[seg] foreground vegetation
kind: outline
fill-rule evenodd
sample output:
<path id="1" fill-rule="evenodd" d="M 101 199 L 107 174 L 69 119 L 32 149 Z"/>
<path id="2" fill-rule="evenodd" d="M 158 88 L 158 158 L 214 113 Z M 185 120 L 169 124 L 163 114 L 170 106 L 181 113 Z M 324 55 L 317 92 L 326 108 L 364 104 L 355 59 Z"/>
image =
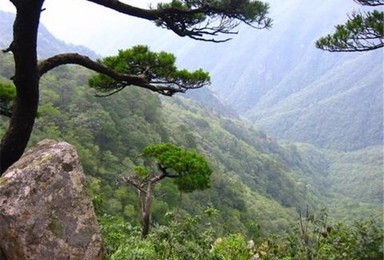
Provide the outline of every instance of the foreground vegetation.
<path id="1" fill-rule="evenodd" d="M 140 229 L 120 219 L 108 216 L 101 217 L 101 229 L 104 237 L 109 259 L 117 260 L 148 259 L 167 259 L 171 260 L 182 259 L 222 260 L 275 259 L 295 259 L 299 260 L 308 259 L 383 259 L 383 233 L 378 223 L 372 220 L 360 221 L 349 224 L 339 222 L 332 226 L 327 221 L 326 215 L 323 211 L 319 216 L 310 215 L 300 218 L 297 224 L 288 229 L 284 235 L 276 236 L 260 236 L 256 232 L 252 238 L 240 233 L 234 233 L 218 236 L 211 222 L 203 223 L 201 215 L 193 216 L 183 213 L 170 212 L 165 216 L 168 220 L 168 225 L 156 225 L 150 235 L 143 240 L 140 235 Z M 213 219 L 220 213 L 212 208 L 208 208 L 203 213 Z"/>

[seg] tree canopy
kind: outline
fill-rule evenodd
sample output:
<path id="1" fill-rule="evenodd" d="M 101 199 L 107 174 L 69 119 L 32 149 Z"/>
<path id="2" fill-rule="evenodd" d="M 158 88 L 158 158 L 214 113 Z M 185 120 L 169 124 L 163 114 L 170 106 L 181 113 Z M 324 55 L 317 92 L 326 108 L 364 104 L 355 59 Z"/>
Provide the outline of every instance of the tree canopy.
<path id="1" fill-rule="evenodd" d="M 268 4 L 260 1 L 238 0 L 224 0 L 220 1 L 214 0 L 208 0 L 204 1 L 198 0 L 174 0 L 170 3 L 158 3 L 158 10 L 167 10 L 160 18 L 155 20 L 157 25 L 172 30 L 177 34 L 181 36 L 187 36 L 191 38 L 199 40 L 219 42 L 228 40 L 228 38 L 219 40 L 214 38 L 220 34 L 236 34 L 235 29 L 241 21 L 256 28 L 270 28 L 272 20 L 267 17 L 268 9 Z M 167 14 L 170 10 L 177 11 L 177 16 Z"/>
<path id="2" fill-rule="evenodd" d="M 316 47 L 325 50 L 333 52 L 348 52 L 369 51 L 384 47 L 384 11 L 375 10 L 374 11 L 362 13 L 363 12 L 353 12 L 349 17 L 348 21 L 343 25 L 337 25 L 334 34 L 328 34 L 327 36 L 323 37 L 316 41 Z M 370 6 L 377 6 L 384 5 L 384 1 L 380 0 L 356 0 L 359 4 Z"/>
<path id="3" fill-rule="evenodd" d="M 148 236 L 150 225 L 150 221 L 151 209 L 154 186 L 161 180 L 167 178 L 172 178 L 181 192 L 191 192 L 195 190 L 209 188 L 210 176 L 212 171 L 204 157 L 193 150 L 189 150 L 175 145 L 171 143 L 164 143 L 146 146 L 142 153 L 143 157 L 155 158 L 158 170 L 154 171 L 146 167 L 142 166 L 136 167 L 134 175 L 122 175 L 119 177 L 120 181 L 131 184 L 137 189 L 140 199 L 142 227 L 142 237 Z"/>
<path id="4" fill-rule="evenodd" d="M 30 1 L 18 0 L 10 0 L 16 9 L 16 17 L 13 29 L 13 39 L 9 46 L 2 52 L 13 52 L 15 64 L 15 74 L 12 79 L 16 89 L 16 95 L 12 110 L 8 129 L 2 139 L 0 146 L 1 174 L 11 165 L 20 158 L 29 140 L 35 120 L 39 103 L 39 83 L 41 76 L 58 66 L 66 64 L 77 64 L 105 75 L 113 79 L 107 80 L 100 76 L 93 79 L 90 83 L 97 89 L 108 94 L 112 94 L 126 86 L 132 85 L 142 87 L 166 95 L 170 96 L 178 92 L 184 92 L 188 89 L 201 87 L 208 83 L 209 79 L 208 75 L 201 70 L 191 73 L 184 70 L 178 70 L 172 66 L 174 60 L 171 56 L 164 53 L 157 56 L 150 52 L 144 47 L 135 49 L 145 52 L 149 60 L 153 59 L 167 65 L 164 71 L 159 67 L 150 66 L 126 70 L 119 68 L 118 63 L 127 56 L 134 57 L 128 52 L 122 51 L 115 60 L 111 58 L 100 61 L 93 61 L 89 57 L 74 53 L 59 54 L 42 61 L 38 62 L 36 49 L 38 28 L 40 21 L 40 14 L 44 9 L 43 5 L 45 0 Z M 222 35 L 237 34 L 236 28 L 241 22 L 256 28 L 269 28 L 271 24 L 271 18 L 267 17 L 269 5 L 258 0 L 210 0 L 206 1 L 194 0 L 174 0 L 170 3 L 162 4 L 146 9 L 136 7 L 117 0 L 87 0 L 90 2 L 127 15 L 152 21 L 157 25 L 170 30 L 180 36 L 204 41 L 219 42 L 228 41 L 228 37 L 221 38 Z"/>
<path id="5" fill-rule="evenodd" d="M 177 92 L 184 92 L 188 89 L 200 88 L 205 85 L 209 84 L 209 75 L 201 69 L 191 72 L 184 70 L 178 70 L 175 65 L 176 58 L 172 54 L 164 52 L 156 53 L 150 51 L 148 47 L 144 46 L 136 46 L 128 50 L 120 50 L 117 56 L 104 58 L 99 62 L 119 73 L 129 75 L 142 75 L 148 83 L 143 86 L 140 86 L 164 95 L 171 96 Z M 89 80 L 89 84 L 103 95 L 109 95 L 118 92 L 130 84 L 124 79 L 118 80 L 102 74 L 98 74 Z"/>
<path id="6" fill-rule="evenodd" d="M 180 191 L 187 192 L 191 192 L 198 189 L 202 190 L 203 189 L 209 188 L 209 178 L 212 171 L 209 167 L 207 162 L 204 157 L 193 150 L 188 150 L 184 148 L 176 146 L 170 143 L 165 143 L 163 144 L 146 146 L 142 154 L 145 157 L 151 157 L 158 161 L 158 168 L 160 169 L 162 178 L 168 177 L 169 178 L 173 178 L 175 183 Z"/>

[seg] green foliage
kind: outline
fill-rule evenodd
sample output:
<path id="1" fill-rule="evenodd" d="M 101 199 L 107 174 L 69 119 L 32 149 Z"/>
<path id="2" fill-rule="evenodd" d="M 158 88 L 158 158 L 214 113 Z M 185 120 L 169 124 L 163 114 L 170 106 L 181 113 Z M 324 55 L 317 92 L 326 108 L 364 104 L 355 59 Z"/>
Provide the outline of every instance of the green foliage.
<path id="1" fill-rule="evenodd" d="M 217 216 L 215 214 L 211 214 L 214 209 L 208 208 L 203 215 L 198 215 L 192 216 L 188 214 L 182 214 L 175 212 L 168 212 L 165 217 L 169 220 L 167 225 L 155 225 L 151 234 L 144 239 L 142 239 L 136 228 L 113 217 L 105 216 L 101 219 L 101 228 L 108 254 L 108 259 L 167 259 L 171 260 L 194 259 L 210 259 L 214 260 L 225 259 L 246 259 L 250 256 L 244 236 L 238 234 L 234 234 L 220 238 L 215 238 L 215 232 L 212 226 L 205 224 L 204 219 L 207 217 L 212 220 Z"/>
<path id="2" fill-rule="evenodd" d="M 7 82 L 4 82 L 0 81 L 0 105 L 1 109 L 10 110 L 14 101 L 16 97 L 16 89 L 14 85 Z"/>
<path id="3" fill-rule="evenodd" d="M 137 166 L 137 168 L 136 166 L 134 170 L 136 174 L 136 175 L 142 178 L 146 178 L 150 173 L 149 174 L 149 169 L 143 166 Z"/>
<path id="4" fill-rule="evenodd" d="M 357 221 L 352 224 L 340 222 L 333 225 L 328 224 L 327 215 L 324 211 L 317 216 L 308 214 L 299 220 L 298 224 L 288 229 L 286 235 L 260 237 L 254 240 L 250 240 L 245 236 L 239 233 L 234 233 L 223 236 L 218 236 L 215 225 L 204 224 L 205 216 L 212 222 L 218 215 L 209 213 L 216 210 L 209 207 L 204 213 L 193 216 L 169 211 L 166 215 L 168 225 L 156 225 L 150 235 L 144 239 L 141 238 L 138 229 L 116 218 L 105 216 L 101 219 L 101 227 L 109 259 L 191 259 L 224 260 L 275 259 L 296 260 L 311 259 L 315 260 L 330 259 L 383 259 L 383 228 L 374 220 L 363 221 Z"/>
<path id="5" fill-rule="evenodd" d="M 160 181 L 169 178 L 173 179 L 180 192 L 191 192 L 198 189 L 202 190 L 209 187 L 211 171 L 204 157 L 195 151 L 185 149 L 170 143 L 161 143 L 161 144 L 146 146 L 141 156 L 155 158 L 157 162 L 157 171 L 152 171 L 144 166 L 138 166 L 134 168 L 135 175 L 121 175 L 119 178 L 121 181 L 131 185 L 137 189 L 139 196 L 142 215 L 142 226 L 143 228 L 142 235 L 147 236 L 149 232 L 150 217 L 152 210 L 153 191 Z M 167 203 L 159 201 L 156 204 L 157 211 L 165 213 L 168 209 Z"/>
<path id="6" fill-rule="evenodd" d="M 334 34 L 323 37 L 316 41 L 316 47 L 324 50 L 333 51 L 367 51 L 379 48 L 384 47 L 384 11 L 375 10 L 364 14 L 358 13 L 353 13 L 345 25 L 337 25 L 336 30 Z"/>
<path id="7" fill-rule="evenodd" d="M 214 256 L 214 259 L 230 260 L 234 259 L 243 260 L 249 260 L 252 255 L 250 251 L 247 247 L 247 243 L 246 239 L 243 235 L 239 234 L 231 234 L 226 237 L 222 238 L 218 238 L 213 244 L 212 248 L 212 252 Z"/>
<path id="8" fill-rule="evenodd" d="M 268 4 L 260 1 L 238 0 L 232 1 L 222 1 L 210 0 L 206 1 L 194 0 L 173 0 L 169 3 L 159 3 L 156 9 L 166 10 L 166 15 L 162 15 L 156 21 L 157 25 L 172 30 L 181 36 L 187 36 L 193 39 L 207 41 L 220 42 L 230 40 L 228 39 L 216 39 L 216 36 L 223 34 L 236 34 L 234 30 L 240 22 L 250 25 L 256 28 L 269 28 L 272 22 L 271 18 L 267 17 L 269 6 Z M 168 15 L 173 12 L 176 15 Z M 172 10 L 171 12 L 167 11 Z"/>
<path id="9" fill-rule="evenodd" d="M 175 129 L 171 132 L 179 133 L 180 125 L 190 126 L 186 129 L 193 133 L 195 140 L 197 140 L 200 148 L 210 153 L 215 160 L 218 168 L 223 167 L 230 177 L 234 175 L 238 175 L 241 181 L 247 185 L 253 191 L 265 196 L 269 196 L 278 201 L 285 207 L 294 207 L 298 208 L 308 203 L 303 201 L 305 190 L 296 190 L 295 179 L 289 176 L 290 174 L 286 171 L 285 164 L 280 154 L 282 151 L 278 144 L 267 138 L 266 135 L 258 131 L 251 126 L 235 120 L 234 119 L 222 118 L 217 119 L 213 116 L 207 116 L 204 108 L 200 108 L 184 98 L 181 105 L 177 99 L 170 104 L 165 103 L 163 108 L 172 111 L 167 118 L 169 127 Z M 184 110 L 184 116 L 181 116 L 175 111 Z M 295 169 L 296 173 L 305 169 Z M 276 154 L 276 156 L 270 156 L 271 152 Z M 268 175 L 264 175 L 263 172 L 268 172 Z M 227 196 L 236 197 L 229 194 Z M 237 204 L 241 207 L 241 203 Z"/>
<path id="10" fill-rule="evenodd" d="M 318 259 L 324 259 L 330 255 L 335 256 L 334 259 L 381 259 L 384 257 L 383 250 L 383 231 L 375 220 L 367 220 L 365 221 L 355 221 L 350 227 L 344 223 L 337 223 L 332 229 L 329 235 L 325 238 L 321 247 L 318 251 Z"/>
<path id="11" fill-rule="evenodd" d="M 212 171 L 204 157 L 195 151 L 176 146 L 170 143 L 163 143 L 165 144 L 151 145 L 146 147 L 143 151 L 142 155 L 145 157 L 151 157 L 156 159 L 160 163 L 161 167 L 165 167 L 166 170 L 173 170 L 177 175 L 174 179 L 174 183 L 176 184 L 180 191 L 187 192 L 191 192 L 198 189 L 202 190 L 208 188 L 209 188 L 210 176 Z"/>
<path id="12" fill-rule="evenodd" d="M 184 69 L 179 71 L 175 65 L 176 59 L 174 55 L 169 53 L 163 52 L 156 53 L 149 50 L 150 49 L 146 46 L 139 45 L 127 50 L 120 50 L 117 56 L 110 56 L 99 61 L 108 67 L 113 69 L 117 72 L 129 75 L 140 75 L 144 77 L 148 80 L 148 84 L 152 84 L 153 86 L 160 85 L 172 87 L 176 88 L 182 86 L 189 88 L 197 88 L 208 84 L 210 79 L 209 74 L 201 69 L 191 72 Z M 123 81 L 118 81 L 102 74 L 98 74 L 89 79 L 89 85 L 98 91 L 104 93 L 108 93 L 125 88 L 128 84 Z"/>
<path id="13" fill-rule="evenodd" d="M 332 226 L 327 220 L 327 214 L 323 211 L 319 216 L 311 215 L 307 215 L 299 220 L 299 223 L 290 230 L 287 235 L 266 240 L 263 247 L 258 249 L 258 253 L 262 256 L 261 259 L 295 259 L 299 260 L 306 259 L 312 259 L 316 260 L 327 259 L 383 259 L 383 226 L 379 222 L 372 220 L 364 220 L 356 221 L 351 224 L 344 222 L 338 222 Z"/>
<path id="14" fill-rule="evenodd" d="M 357 216 L 360 218 L 367 216 L 374 216 L 378 218 L 382 218 L 383 210 L 383 185 L 382 180 L 384 172 L 383 165 L 383 147 L 381 145 L 368 147 L 364 149 L 346 153 L 334 152 L 329 152 L 328 156 L 330 161 L 327 179 L 329 192 L 331 195 L 330 205 L 332 205 L 333 217 L 340 219 L 344 217 L 347 211 L 352 216 Z"/>
<path id="15" fill-rule="evenodd" d="M 132 227 L 132 225 L 124 221 L 120 218 L 113 217 L 108 215 L 106 215 L 99 219 L 100 230 L 103 236 L 103 239 L 106 251 L 110 254 L 118 250 L 120 245 L 126 243 L 130 239 L 135 237 L 140 236 L 140 227 Z"/>
<path id="16" fill-rule="evenodd" d="M 169 3 L 159 3 L 158 6 L 159 9 L 175 8 L 182 10 L 188 10 L 193 9 L 202 8 L 202 12 L 200 13 L 197 12 L 189 15 L 185 15 L 184 22 L 191 26 L 202 22 L 209 17 L 203 13 L 204 8 L 211 7 L 216 13 L 219 13 L 215 15 L 222 15 L 223 17 L 227 16 L 233 18 L 237 18 L 242 21 L 249 23 L 257 22 L 261 23 L 262 20 L 269 27 L 271 23 L 271 19 L 267 19 L 265 16 L 268 11 L 268 4 L 264 3 L 260 1 L 238 0 L 234 1 L 221 1 L 209 0 L 203 2 L 199 0 L 173 0 Z M 159 20 L 159 25 L 161 24 Z"/>
<path id="17" fill-rule="evenodd" d="M 2 101 L 3 103 L 3 100 L 8 102 L 13 101 L 16 97 L 16 89 L 14 85 L 9 83 L 1 82 L 0 83 L 0 98 Z"/>

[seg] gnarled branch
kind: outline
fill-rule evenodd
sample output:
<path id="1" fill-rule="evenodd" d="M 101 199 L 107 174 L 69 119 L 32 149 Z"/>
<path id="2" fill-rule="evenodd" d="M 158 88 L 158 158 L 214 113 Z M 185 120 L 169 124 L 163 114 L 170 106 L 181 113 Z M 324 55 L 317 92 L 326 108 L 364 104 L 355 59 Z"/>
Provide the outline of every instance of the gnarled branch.
<path id="1" fill-rule="evenodd" d="M 2 50 L 3 53 L 7 53 L 12 51 L 13 49 L 13 42 L 8 46 L 10 47 L 6 47 L 8 48 Z"/>
<path id="2" fill-rule="evenodd" d="M 128 183 L 135 187 L 135 188 L 141 192 L 146 193 L 146 191 L 144 187 L 145 186 L 134 177 L 136 176 L 124 175 L 118 175 L 116 178 L 117 182 L 120 183 Z"/>
<path id="3" fill-rule="evenodd" d="M 88 57 L 75 53 L 69 53 L 65 54 L 60 54 L 39 62 L 38 68 L 40 77 L 49 71 L 59 66 L 67 64 L 77 64 L 99 73 L 103 74 L 112 78 L 117 81 L 121 82 L 121 87 L 112 91 L 109 93 L 102 94 L 97 96 L 108 96 L 122 90 L 126 87 L 132 85 L 147 89 L 161 94 L 167 96 L 171 96 L 177 93 L 182 93 L 191 88 L 198 88 L 203 86 L 189 87 L 178 82 L 169 82 L 163 81 L 159 82 L 153 81 L 146 74 L 134 75 L 119 73 L 112 69 L 98 62 L 92 60 Z"/>
<path id="4" fill-rule="evenodd" d="M 160 170 L 161 174 L 160 176 L 159 174 L 159 180 L 165 178 L 177 178 L 182 177 L 181 175 L 177 175 L 171 174 L 168 172 L 166 167 L 160 163 L 158 163 L 158 169 Z"/>
<path id="5" fill-rule="evenodd" d="M 171 30 L 181 37 L 188 37 L 197 40 L 216 42 L 224 42 L 231 38 L 221 39 L 214 38 L 222 34 L 231 34 L 238 33 L 233 29 L 242 22 L 255 28 L 261 29 L 270 27 L 272 20 L 266 16 L 268 12 L 269 5 L 257 0 L 240 2 L 236 4 L 226 3 L 219 1 L 179 1 L 183 6 L 175 7 L 170 4 L 159 4 L 156 9 L 144 9 L 135 7 L 121 2 L 117 0 L 88 0 L 88 1 L 111 9 L 121 13 L 140 18 L 156 22 L 157 25 Z"/>
<path id="6" fill-rule="evenodd" d="M 11 109 L 2 107 L 0 107 L 0 115 L 5 116 L 11 118 L 12 116 L 12 114 Z"/>

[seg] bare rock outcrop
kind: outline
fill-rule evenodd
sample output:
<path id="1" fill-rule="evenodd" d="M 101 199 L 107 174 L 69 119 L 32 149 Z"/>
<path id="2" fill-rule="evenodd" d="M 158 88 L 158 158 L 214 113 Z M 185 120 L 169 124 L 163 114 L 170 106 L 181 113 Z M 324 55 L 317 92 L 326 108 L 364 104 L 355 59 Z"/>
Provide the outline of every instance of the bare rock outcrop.
<path id="1" fill-rule="evenodd" d="M 44 140 L 34 148 L 30 150 L 0 178 L 0 259 L 14 260 L 33 259 L 53 259 L 57 260 L 64 259 L 94 260 L 104 259 L 102 243 L 93 206 L 90 199 L 85 190 L 85 177 L 75 148 L 67 143 Z"/>

